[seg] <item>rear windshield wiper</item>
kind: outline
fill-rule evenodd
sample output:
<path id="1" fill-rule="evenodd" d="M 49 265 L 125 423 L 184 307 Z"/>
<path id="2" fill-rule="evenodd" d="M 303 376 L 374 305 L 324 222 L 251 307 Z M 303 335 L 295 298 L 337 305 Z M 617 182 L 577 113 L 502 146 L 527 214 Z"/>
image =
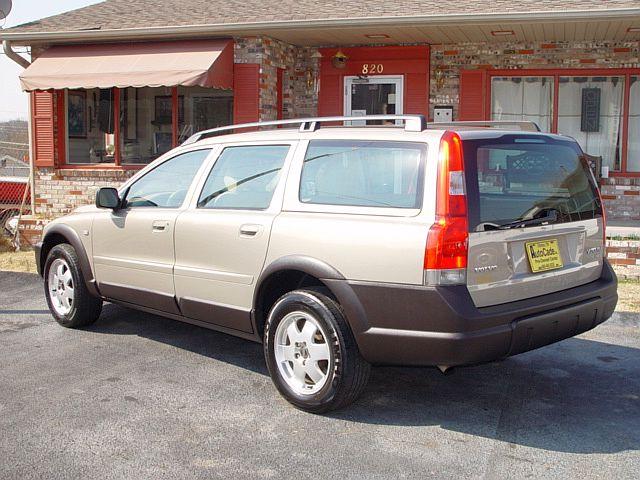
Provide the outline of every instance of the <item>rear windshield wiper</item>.
<path id="1" fill-rule="evenodd" d="M 540 225 L 557 222 L 558 218 L 557 210 L 553 209 L 548 211 L 548 214 L 544 216 L 528 219 L 519 219 L 501 224 L 497 224 L 488 222 L 481 224 L 485 231 L 492 230 L 504 230 L 518 228 L 522 228 L 527 226 Z"/>

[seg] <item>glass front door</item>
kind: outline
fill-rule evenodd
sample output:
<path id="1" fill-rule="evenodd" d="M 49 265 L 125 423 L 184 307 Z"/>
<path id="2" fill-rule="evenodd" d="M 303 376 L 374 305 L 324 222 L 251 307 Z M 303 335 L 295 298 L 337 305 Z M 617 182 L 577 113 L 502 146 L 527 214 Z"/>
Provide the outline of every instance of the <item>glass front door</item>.
<path id="1" fill-rule="evenodd" d="M 403 113 L 403 78 L 388 76 L 373 76 L 369 77 L 345 77 L 345 116 L 378 115 L 385 114 L 394 115 Z M 352 121 L 351 125 L 364 125 L 365 121 Z M 384 124 L 384 121 L 369 121 L 368 124 Z"/>

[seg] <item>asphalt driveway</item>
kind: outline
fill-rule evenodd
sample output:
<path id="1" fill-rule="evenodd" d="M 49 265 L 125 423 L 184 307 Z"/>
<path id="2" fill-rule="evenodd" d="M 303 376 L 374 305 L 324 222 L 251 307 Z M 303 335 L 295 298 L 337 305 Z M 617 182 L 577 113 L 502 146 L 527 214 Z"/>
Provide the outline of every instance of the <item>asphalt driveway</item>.
<path id="1" fill-rule="evenodd" d="M 0 478 L 363 478 L 596 478 L 637 479 L 640 471 L 640 315 L 622 313 L 590 333 L 501 362 L 459 370 L 449 377 L 427 368 L 375 368 L 364 396 L 352 407 L 328 416 L 315 416 L 295 410 L 279 397 L 266 373 L 260 345 L 193 326 L 107 304 L 98 323 L 83 331 L 59 328 L 47 312 L 39 276 L 0 271 Z"/>

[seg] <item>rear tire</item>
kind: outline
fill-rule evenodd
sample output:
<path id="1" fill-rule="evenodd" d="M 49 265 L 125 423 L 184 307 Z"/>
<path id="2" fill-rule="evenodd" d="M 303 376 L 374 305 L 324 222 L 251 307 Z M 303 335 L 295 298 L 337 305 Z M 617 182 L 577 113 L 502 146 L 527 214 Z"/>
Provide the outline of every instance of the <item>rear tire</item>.
<path id="1" fill-rule="evenodd" d="M 59 244 L 52 248 L 47 257 L 44 270 L 44 282 L 45 294 L 50 311 L 57 322 L 64 327 L 73 328 L 80 328 L 94 323 L 99 317 L 102 307 L 102 300 L 90 294 L 86 287 L 85 280 L 81 271 L 77 254 L 74 248 L 68 244 Z"/>
<path id="2" fill-rule="evenodd" d="M 362 358 L 350 328 L 339 304 L 326 294 L 313 290 L 297 290 L 285 294 L 273 306 L 266 322 L 264 336 L 264 353 L 270 375 L 276 387 L 286 400 L 299 409 L 312 413 L 322 413 L 347 406 L 361 394 L 367 383 L 371 365 Z"/>

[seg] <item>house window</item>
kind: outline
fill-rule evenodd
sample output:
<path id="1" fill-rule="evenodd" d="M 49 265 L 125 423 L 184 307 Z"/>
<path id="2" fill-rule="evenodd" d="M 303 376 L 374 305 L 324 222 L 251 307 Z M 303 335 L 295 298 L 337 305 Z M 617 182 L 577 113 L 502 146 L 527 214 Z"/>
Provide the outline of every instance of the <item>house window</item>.
<path id="1" fill-rule="evenodd" d="M 73 165 L 85 165 L 100 164 L 115 166 L 141 166 L 149 163 L 178 145 L 195 132 L 217 126 L 232 124 L 232 91 L 198 87 L 152 87 L 135 88 L 131 87 L 119 89 L 68 90 L 66 98 L 67 134 L 67 163 Z"/>
<path id="2" fill-rule="evenodd" d="M 553 77 L 493 77 L 491 85 L 492 90 L 491 119 L 502 121 L 534 121 L 542 131 L 550 132 L 552 127 L 553 89 Z"/>
<path id="3" fill-rule="evenodd" d="M 170 150 L 173 146 L 172 127 L 172 88 L 152 88 L 146 87 L 144 88 L 126 88 L 121 90 L 120 99 L 120 127 L 119 132 L 120 158 L 122 164 L 146 164 Z"/>
<path id="4" fill-rule="evenodd" d="M 621 170 L 622 127 L 623 111 L 624 77 L 618 76 L 581 77 L 577 76 L 563 76 L 559 77 L 558 129 L 559 133 L 570 136 L 578 142 L 586 153 L 596 156 L 601 156 L 603 160 L 602 164 L 616 171 Z"/>
<path id="5" fill-rule="evenodd" d="M 602 157 L 602 164 L 612 172 L 640 174 L 640 77 L 635 69 L 581 69 L 550 70 L 489 71 L 487 83 L 490 97 L 490 119 L 507 121 L 528 120 L 536 122 L 542 131 L 557 133 L 573 137 L 587 154 Z"/>
<path id="6" fill-rule="evenodd" d="M 115 112 L 114 89 L 93 89 L 89 90 L 67 90 L 66 112 L 68 144 L 68 164 L 88 164 L 115 163 L 115 149 L 114 124 Z"/>
<path id="7" fill-rule="evenodd" d="M 204 130 L 221 126 L 225 126 L 233 123 L 233 95 L 231 91 L 227 90 L 215 89 L 200 87 L 177 87 L 178 95 L 180 102 L 184 107 L 184 115 L 179 115 L 178 136 L 178 143 L 181 143 L 194 133 Z"/>

